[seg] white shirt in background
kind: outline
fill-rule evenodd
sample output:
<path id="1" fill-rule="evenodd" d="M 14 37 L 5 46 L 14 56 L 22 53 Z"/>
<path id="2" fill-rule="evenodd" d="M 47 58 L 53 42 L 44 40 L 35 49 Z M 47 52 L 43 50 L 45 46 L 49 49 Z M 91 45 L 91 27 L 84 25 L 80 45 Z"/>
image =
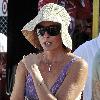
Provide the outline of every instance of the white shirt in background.
<path id="1" fill-rule="evenodd" d="M 88 77 L 83 93 L 83 100 L 91 100 L 92 94 L 92 67 L 93 59 L 97 51 L 100 47 L 100 33 L 99 36 L 96 38 L 89 41 L 87 41 L 78 47 L 74 52 L 74 54 L 79 56 L 86 60 L 88 64 Z"/>

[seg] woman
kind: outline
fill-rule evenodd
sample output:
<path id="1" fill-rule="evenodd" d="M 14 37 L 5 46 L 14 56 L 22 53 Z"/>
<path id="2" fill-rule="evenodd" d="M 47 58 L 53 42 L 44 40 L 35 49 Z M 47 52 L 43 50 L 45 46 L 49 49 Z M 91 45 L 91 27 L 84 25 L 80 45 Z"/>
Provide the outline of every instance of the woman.
<path id="1" fill-rule="evenodd" d="M 52 3 L 47 3 L 49 4 L 44 5 L 38 13 L 38 14 L 35 18 L 25 25 L 23 29 L 22 28 L 22 32 L 25 37 L 32 45 L 40 50 L 40 54 L 31 54 L 31 53 L 28 55 L 23 57 L 23 58 L 19 63 L 16 71 L 16 75 L 14 87 L 11 96 L 10 100 L 25 100 L 23 99 L 27 98 L 30 100 L 79 100 L 79 96 L 84 87 L 87 76 L 87 66 L 86 62 L 82 59 L 76 56 L 70 52 L 72 48 L 72 42 L 70 37 L 68 33 L 68 28 L 70 21 L 70 17 L 66 10 L 62 7 L 56 4 Z"/>
<path id="2" fill-rule="evenodd" d="M 93 70 L 92 73 L 93 71 L 92 82 L 92 100 L 100 100 L 100 49 L 97 50 L 99 51 L 97 51 L 93 61 Z"/>

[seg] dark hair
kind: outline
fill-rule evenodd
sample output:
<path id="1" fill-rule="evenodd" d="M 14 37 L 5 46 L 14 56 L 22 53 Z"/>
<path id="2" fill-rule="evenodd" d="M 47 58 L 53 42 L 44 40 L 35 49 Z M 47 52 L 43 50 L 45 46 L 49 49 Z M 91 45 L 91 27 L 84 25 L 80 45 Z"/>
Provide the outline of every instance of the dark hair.
<path id="1" fill-rule="evenodd" d="M 62 43 L 62 46 L 67 53 L 72 51 L 68 48 Z"/>

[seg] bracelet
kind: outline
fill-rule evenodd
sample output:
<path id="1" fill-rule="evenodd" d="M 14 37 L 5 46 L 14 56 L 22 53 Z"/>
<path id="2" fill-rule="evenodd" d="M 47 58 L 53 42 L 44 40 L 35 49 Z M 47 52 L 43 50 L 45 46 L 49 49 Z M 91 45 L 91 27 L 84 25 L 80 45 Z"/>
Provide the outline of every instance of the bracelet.
<path id="1" fill-rule="evenodd" d="M 44 82 L 43 82 L 35 84 L 38 86 L 40 86 L 44 84 Z"/>
<path id="2" fill-rule="evenodd" d="M 37 86 L 41 86 L 42 84 L 43 83 L 38 83 Z"/>

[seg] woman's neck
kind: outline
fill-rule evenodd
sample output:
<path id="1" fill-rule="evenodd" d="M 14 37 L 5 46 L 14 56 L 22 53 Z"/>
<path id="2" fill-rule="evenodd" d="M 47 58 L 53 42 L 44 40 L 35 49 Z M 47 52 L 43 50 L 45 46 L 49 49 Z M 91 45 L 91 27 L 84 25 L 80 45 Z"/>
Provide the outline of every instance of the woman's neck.
<path id="1" fill-rule="evenodd" d="M 45 59 L 49 60 L 50 62 L 54 61 L 52 62 L 59 61 L 60 61 L 62 57 L 66 56 L 65 55 L 65 52 L 63 48 L 59 49 L 49 51 L 45 51 L 43 54 Z"/>

